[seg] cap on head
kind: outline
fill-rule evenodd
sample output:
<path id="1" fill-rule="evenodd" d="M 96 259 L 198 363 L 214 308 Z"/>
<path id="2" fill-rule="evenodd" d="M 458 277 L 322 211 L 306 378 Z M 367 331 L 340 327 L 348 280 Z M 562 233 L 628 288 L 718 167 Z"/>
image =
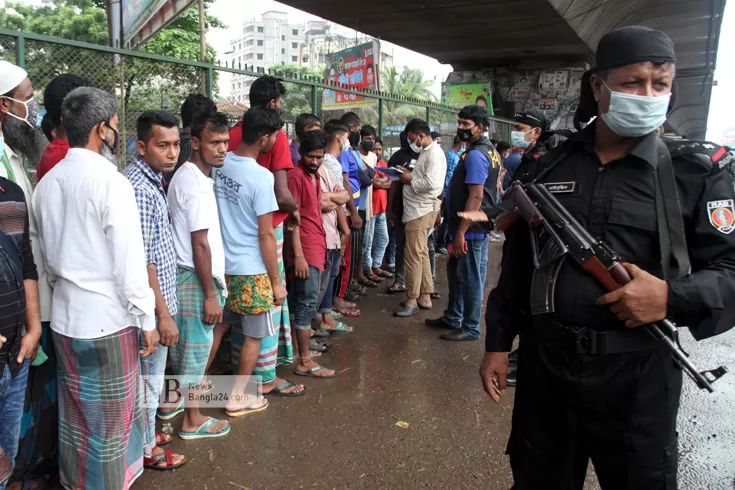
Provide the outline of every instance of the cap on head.
<path id="1" fill-rule="evenodd" d="M 0 95 L 9 93 L 21 84 L 28 76 L 26 71 L 18 66 L 4 60 L 0 60 Z"/>
<path id="2" fill-rule="evenodd" d="M 513 118 L 516 122 L 527 125 L 533 128 L 541 128 L 544 132 L 548 127 L 548 122 L 546 118 L 542 112 L 536 109 L 529 109 L 531 110 L 516 113 Z"/>
<path id="3" fill-rule="evenodd" d="M 598 71 L 605 71 L 629 65 L 646 62 L 661 63 L 675 61 L 674 43 L 666 33 L 643 26 L 626 26 L 607 33 L 599 42 L 596 54 L 596 67 Z"/>

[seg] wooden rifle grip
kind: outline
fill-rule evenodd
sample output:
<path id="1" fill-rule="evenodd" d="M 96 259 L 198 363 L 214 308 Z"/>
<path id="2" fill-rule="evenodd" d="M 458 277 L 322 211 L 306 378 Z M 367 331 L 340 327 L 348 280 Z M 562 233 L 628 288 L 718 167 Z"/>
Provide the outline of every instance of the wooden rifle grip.
<path id="1" fill-rule="evenodd" d="M 507 231 L 522 217 L 518 209 L 515 209 L 511 211 L 505 211 L 498 215 L 495 221 L 496 226 L 503 231 Z"/>
<path id="2" fill-rule="evenodd" d="M 585 262 L 583 269 L 596 278 L 601 285 L 609 292 L 614 291 L 622 287 L 615 279 L 598 258 L 593 256 Z M 623 266 L 617 264 L 621 267 Z"/>

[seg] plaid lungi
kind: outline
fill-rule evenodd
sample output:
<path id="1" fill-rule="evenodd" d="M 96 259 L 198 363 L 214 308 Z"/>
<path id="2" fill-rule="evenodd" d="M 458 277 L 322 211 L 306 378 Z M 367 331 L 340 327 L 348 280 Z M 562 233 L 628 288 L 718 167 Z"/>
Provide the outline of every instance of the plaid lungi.
<path id="1" fill-rule="evenodd" d="M 293 364 L 293 351 L 288 304 L 287 300 L 280 306 L 274 306 L 272 310 L 273 322 L 276 331 L 275 335 L 261 340 L 260 352 L 253 375 L 261 376 L 264 384 L 276 379 L 276 365 Z M 240 329 L 232 329 L 231 336 L 231 362 L 233 374 L 237 372 L 239 360 L 240 350 L 244 341 L 244 335 Z M 277 257 L 281 281 L 285 283 L 285 269 L 283 257 L 284 229 L 282 224 L 274 229 L 277 245 Z"/>
<path id="2" fill-rule="evenodd" d="M 195 271 L 179 267 L 178 272 L 177 294 L 178 300 L 178 311 L 174 318 L 179 331 L 179 339 L 176 345 L 169 347 L 169 357 L 173 373 L 180 376 L 184 375 L 191 376 L 190 380 L 187 376 L 187 382 L 198 383 L 204 375 L 213 340 L 213 333 L 214 325 L 204 324 L 204 293 L 199 278 Z M 224 296 L 215 279 L 217 297 L 221 305 L 224 305 Z"/>
<path id="3" fill-rule="evenodd" d="M 102 488 L 127 490 L 143 471 L 143 455 L 145 424 L 139 350 L 139 332 L 137 328 L 129 327 L 110 335 L 95 339 L 75 339 L 53 332 L 54 347 L 57 356 L 59 423 L 59 459 L 61 484 L 68 489 Z"/>

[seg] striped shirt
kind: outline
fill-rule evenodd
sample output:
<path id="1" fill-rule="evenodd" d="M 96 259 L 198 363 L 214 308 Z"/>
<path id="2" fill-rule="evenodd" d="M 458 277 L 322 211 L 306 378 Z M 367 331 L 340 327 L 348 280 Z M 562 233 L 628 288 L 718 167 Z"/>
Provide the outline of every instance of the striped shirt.
<path id="1" fill-rule="evenodd" d="M 140 217 L 143 239 L 147 264 L 155 265 L 162 295 L 171 315 L 175 315 L 178 311 L 177 290 L 177 265 L 169 209 L 162 183 L 161 175 L 157 174 L 143 161 L 137 156 L 135 160 L 125 171 L 125 175 L 132 184 Z"/>

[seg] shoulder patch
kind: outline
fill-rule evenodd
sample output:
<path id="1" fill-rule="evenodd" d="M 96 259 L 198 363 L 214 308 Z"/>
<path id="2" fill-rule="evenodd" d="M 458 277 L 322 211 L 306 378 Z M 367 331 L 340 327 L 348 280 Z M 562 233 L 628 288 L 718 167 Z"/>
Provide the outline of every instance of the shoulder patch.
<path id="1" fill-rule="evenodd" d="M 707 202 L 707 211 L 710 223 L 716 230 L 724 234 L 730 234 L 735 228 L 735 205 L 734 200 L 730 199 L 729 200 L 715 201 L 711 201 Z"/>

